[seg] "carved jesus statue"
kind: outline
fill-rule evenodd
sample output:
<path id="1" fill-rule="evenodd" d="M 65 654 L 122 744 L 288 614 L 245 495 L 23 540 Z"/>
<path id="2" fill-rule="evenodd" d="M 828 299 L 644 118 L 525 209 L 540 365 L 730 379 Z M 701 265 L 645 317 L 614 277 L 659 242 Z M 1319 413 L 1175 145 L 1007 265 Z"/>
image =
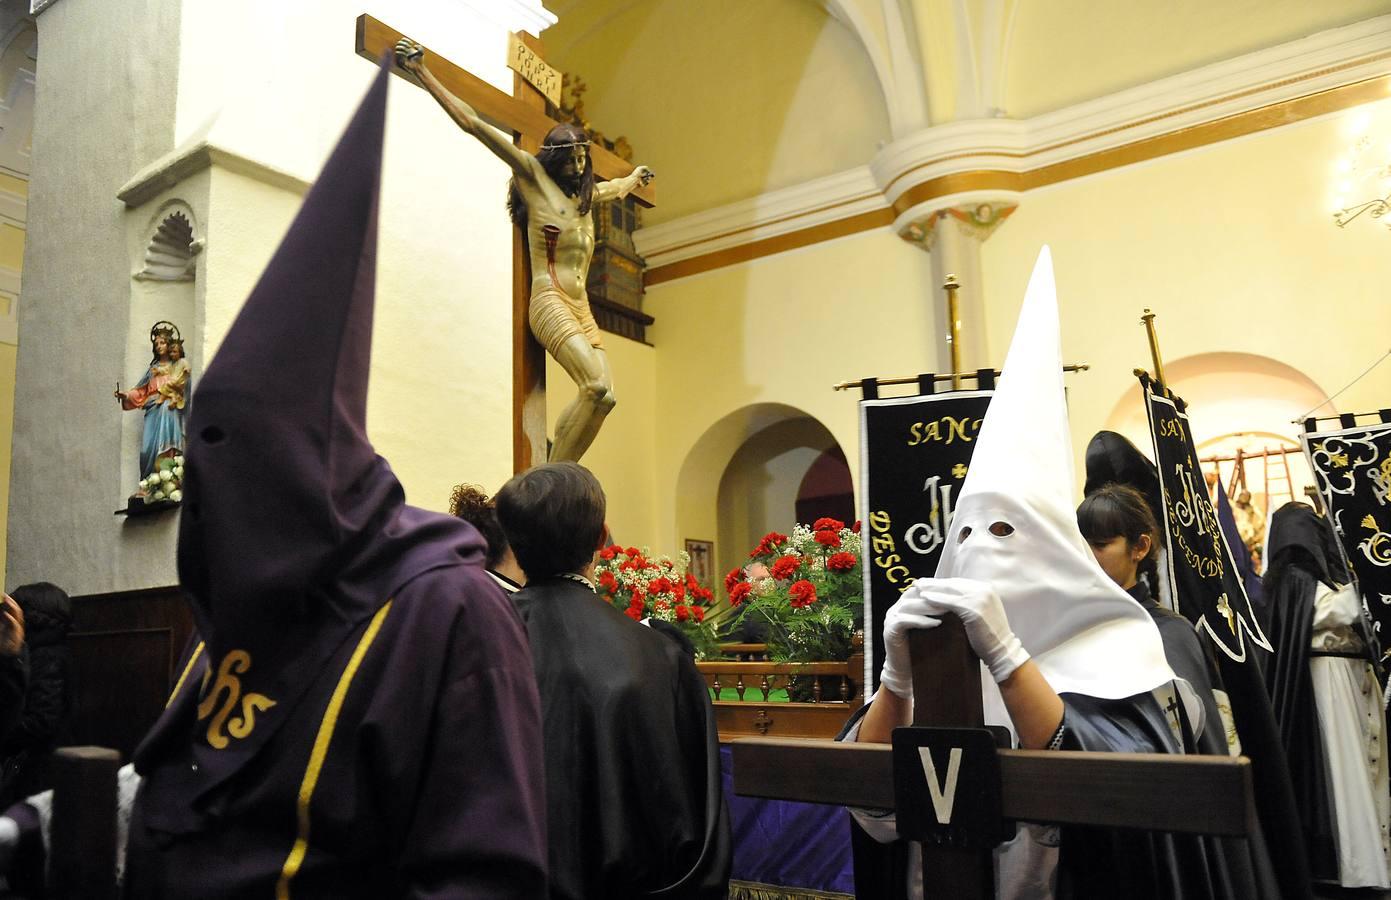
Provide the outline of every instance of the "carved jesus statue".
<path id="1" fill-rule="evenodd" d="M 588 301 L 586 281 L 595 243 L 591 204 L 621 199 L 655 176 L 647 166 L 638 166 L 626 177 L 596 184 L 585 131 L 572 125 L 560 124 L 548 133 L 536 157 L 516 147 L 507 137 L 487 126 L 472 107 L 446 90 L 423 61 L 423 47 L 404 38 L 395 47 L 397 62 L 417 79 L 465 132 L 472 135 L 513 169 L 508 205 L 513 222 L 526 230 L 532 275 L 528 320 L 534 336 L 577 384 L 578 396 L 559 416 L 550 461 L 578 461 L 594 440 L 604 419 L 616 404 L 610 367 Z"/>

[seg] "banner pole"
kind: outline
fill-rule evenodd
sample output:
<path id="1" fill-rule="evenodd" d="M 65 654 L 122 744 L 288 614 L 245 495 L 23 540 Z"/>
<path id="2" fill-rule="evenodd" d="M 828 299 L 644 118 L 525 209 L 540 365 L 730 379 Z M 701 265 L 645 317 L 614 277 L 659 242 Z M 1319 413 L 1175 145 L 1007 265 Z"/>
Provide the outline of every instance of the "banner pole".
<path id="1" fill-rule="evenodd" d="M 960 374 L 962 370 L 960 346 L 960 326 L 958 293 L 960 286 L 955 274 L 947 274 L 943 286 L 947 294 L 949 335 L 948 335 L 952 376 L 952 389 L 958 391 L 961 387 Z"/>
<path id="2" fill-rule="evenodd" d="M 1162 389 L 1166 385 L 1166 381 L 1156 331 L 1154 324 L 1155 315 L 1150 309 L 1146 308 L 1141 318 L 1146 328 L 1149 345 L 1153 363 L 1155 379 Z"/>

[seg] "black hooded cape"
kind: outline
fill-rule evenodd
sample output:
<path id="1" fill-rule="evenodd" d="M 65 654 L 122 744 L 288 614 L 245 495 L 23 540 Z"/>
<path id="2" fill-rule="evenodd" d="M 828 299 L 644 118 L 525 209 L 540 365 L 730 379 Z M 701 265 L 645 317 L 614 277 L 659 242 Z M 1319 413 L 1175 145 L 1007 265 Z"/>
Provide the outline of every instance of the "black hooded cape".
<path id="1" fill-rule="evenodd" d="M 1350 576 L 1331 526 L 1309 506 L 1293 501 L 1273 513 L 1268 545 L 1264 592 L 1270 619 L 1269 637 L 1275 650 L 1266 670 L 1266 679 L 1281 738 L 1289 761 L 1299 817 L 1309 849 L 1311 875 L 1318 880 L 1337 880 L 1339 871 L 1332 809 L 1309 662 L 1315 594 L 1320 581 L 1332 587 L 1350 582 Z"/>

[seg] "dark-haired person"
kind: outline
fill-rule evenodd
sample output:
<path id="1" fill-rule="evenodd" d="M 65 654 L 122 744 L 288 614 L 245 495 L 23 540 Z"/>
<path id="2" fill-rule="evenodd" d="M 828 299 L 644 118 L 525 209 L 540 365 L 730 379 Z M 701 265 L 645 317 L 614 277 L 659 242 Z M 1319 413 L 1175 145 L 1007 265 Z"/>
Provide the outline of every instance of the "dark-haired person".
<path id="1" fill-rule="evenodd" d="M 1188 722 L 1182 710 L 1177 711 L 1192 739 L 1206 734 L 1212 746 L 1203 752 L 1227 752 L 1227 734 L 1212 692 L 1208 664 L 1194 628 L 1185 618 L 1159 605 L 1157 597 L 1157 550 L 1158 526 L 1143 495 L 1133 488 L 1118 484 L 1107 484 L 1087 496 L 1077 510 L 1078 525 L 1103 571 L 1147 611 L 1160 631 L 1166 658 L 1176 675 L 1188 681 L 1202 701 L 1204 712 L 1201 723 Z"/>
<path id="2" fill-rule="evenodd" d="M 47 789 L 47 766 L 49 757 L 64 735 L 72 705 L 71 654 L 66 638 L 71 628 L 71 600 L 62 589 L 47 581 L 15 587 L 12 596 L 24 613 L 29 660 L 29 679 L 19 723 L 0 743 L 0 754 L 3 758 L 4 781 L 0 791 L 0 809 L 20 798 Z"/>
<path id="3" fill-rule="evenodd" d="M 724 898 L 731 864 L 729 825 L 721 788 L 717 736 L 707 689 L 692 660 L 670 639 L 630 619 L 594 593 L 594 557 L 606 538 L 606 496 L 594 475 L 576 463 L 566 462 L 539 466 L 512 478 L 495 496 L 498 518 L 528 582 L 512 597 L 527 627 L 542 710 L 549 844 L 550 897 L 561 900 L 636 898 L 657 895 L 673 898 Z"/>
<path id="4" fill-rule="evenodd" d="M 1077 509 L 1078 526 L 1102 570 L 1149 613 L 1159 631 L 1169 667 L 1192 688 L 1193 696 L 1203 707 L 1201 722 L 1193 723 L 1181 703 L 1172 712 L 1180 724 L 1180 742 L 1185 752 L 1224 756 L 1239 749 L 1224 693 L 1213 689 L 1214 661 L 1208 659 L 1195 629 L 1184 617 L 1159 605 L 1157 598 L 1158 527 L 1145 496 L 1133 487 L 1113 483 L 1094 488 Z M 1197 836 L 1173 836 L 1173 845 L 1188 870 L 1207 871 L 1214 897 L 1279 896 L 1262 833 L 1257 832 L 1249 842 Z"/>
<path id="5" fill-rule="evenodd" d="M 596 183 L 589 153 L 589 139 L 582 129 L 562 123 L 548 133 L 536 157 L 514 146 L 510 138 L 486 126 L 474 109 L 447 90 L 432 74 L 423 59 L 423 47 L 403 38 L 396 46 L 396 58 L 401 67 L 412 73 L 463 130 L 475 137 L 513 170 L 508 205 L 514 223 L 526 231 L 533 277 L 528 317 L 533 334 L 578 386 L 578 396 L 558 417 L 551 461 L 578 460 L 589 447 L 615 403 L 611 371 L 588 300 L 586 282 L 595 243 L 591 204 L 621 199 L 653 178 L 652 170 L 640 165 L 624 178 Z"/>
<path id="6" fill-rule="evenodd" d="M 525 584 L 526 576 L 519 566 L 498 520 L 494 501 L 476 485 L 461 484 L 455 486 L 451 495 L 449 507 L 450 514 L 473 525 L 484 538 L 488 546 L 485 562 L 487 572 L 506 593 L 515 593 Z"/>

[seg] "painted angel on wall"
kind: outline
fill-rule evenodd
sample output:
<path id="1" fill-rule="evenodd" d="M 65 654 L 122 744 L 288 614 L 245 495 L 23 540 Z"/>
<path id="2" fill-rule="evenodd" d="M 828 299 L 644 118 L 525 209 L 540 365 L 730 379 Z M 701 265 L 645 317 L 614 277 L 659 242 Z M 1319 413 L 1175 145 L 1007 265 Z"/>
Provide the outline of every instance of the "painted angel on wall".
<path id="1" fill-rule="evenodd" d="M 183 351 L 183 342 L 178 327 L 167 321 L 159 321 L 150 330 L 152 359 L 146 372 L 133 389 L 115 391 L 114 395 L 125 411 L 144 409 L 140 456 L 140 489 L 136 496 L 153 496 L 160 500 L 180 500 L 178 489 L 182 474 L 181 465 L 185 445 L 184 416 L 187 396 L 191 382 L 191 370 Z"/>

